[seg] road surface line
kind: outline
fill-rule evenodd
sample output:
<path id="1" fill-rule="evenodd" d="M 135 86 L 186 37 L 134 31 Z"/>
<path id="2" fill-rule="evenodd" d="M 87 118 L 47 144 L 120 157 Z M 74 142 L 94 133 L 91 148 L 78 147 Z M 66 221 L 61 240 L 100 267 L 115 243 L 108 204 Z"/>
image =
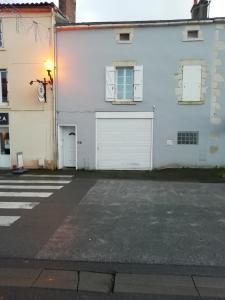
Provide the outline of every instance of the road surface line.
<path id="1" fill-rule="evenodd" d="M 0 185 L 0 189 L 23 189 L 30 190 L 34 189 L 37 190 L 35 189 L 46 190 L 56 190 L 54 189 L 58 190 L 64 187 L 62 186 L 56 186 L 40 185 Z"/>
<path id="2" fill-rule="evenodd" d="M 0 197 L 39 197 L 43 198 L 43 197 L 45 198 L 50 196 L 54 193 L 38 192 L 0 192 Z"/>
<path id="3" fill-rule="evenodd" d="M 0 209 L 32 209 L 40 203 L 38 202 L 0 202 Z"/>
<path id="4" fill-rule="evenodd" d="M 0 216 L 0 226 L 9 226 L 19 219 L 21 217 L 19 216 Z"/>
<path id="5" fill-rule="evenodd" d="M 72 175 L 44 175 L 28 174 L 24 174 L 20 176 L 23 177 L 41 177 L 39 178 L 43 177 L 56 178 L 60 178 L 64 177 L 67 178 L 71 178 L 74 176 Z"/>
<path id="6" fill-rule="evenodd" d="M 22 183 L 29 183 L 36 184 L 34 183 L 53 184 L 67 184 L 71 182 L 72 181 L 64 180 L 7 180 L 3 179 L 5 180 L 0 180 L 0 183 L 19 183 L 17 184 Z"/>

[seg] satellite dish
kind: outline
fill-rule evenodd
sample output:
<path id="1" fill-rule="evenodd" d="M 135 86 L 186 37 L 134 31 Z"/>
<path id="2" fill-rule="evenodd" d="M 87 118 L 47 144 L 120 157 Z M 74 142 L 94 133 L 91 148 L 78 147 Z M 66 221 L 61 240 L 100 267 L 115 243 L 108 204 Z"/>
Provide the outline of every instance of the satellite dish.
<path id="1" fill-rule="evenodd" d="M 38 91 L 37 89 L 38 93 L 38 101 L 42 103 L 45 102 L 45 89 L 44 84 L 40 82 L 38 85 Z"/>

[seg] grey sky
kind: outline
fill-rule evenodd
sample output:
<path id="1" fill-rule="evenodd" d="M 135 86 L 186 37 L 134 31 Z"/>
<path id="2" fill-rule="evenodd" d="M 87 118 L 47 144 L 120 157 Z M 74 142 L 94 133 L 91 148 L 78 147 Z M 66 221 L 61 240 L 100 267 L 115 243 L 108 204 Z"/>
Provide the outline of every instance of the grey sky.
<path id="1" fill-rule="evenodd" d="M 167 19 L 175 19 L 190 18 L 190 11 L 193 1 L 194 0 L 77 0 L 77 22 L 94 21 L 103 21 L 140 20 Z M 225 0 L 211 0 L 210 17 L 225 17 Z M 0 2 L 12 3 L 15 2 L 41 2 L 35 0 L 31 1 L 25 0 L 0 0 Z M 58 5 L 58 0 L 53 1 Z"/>

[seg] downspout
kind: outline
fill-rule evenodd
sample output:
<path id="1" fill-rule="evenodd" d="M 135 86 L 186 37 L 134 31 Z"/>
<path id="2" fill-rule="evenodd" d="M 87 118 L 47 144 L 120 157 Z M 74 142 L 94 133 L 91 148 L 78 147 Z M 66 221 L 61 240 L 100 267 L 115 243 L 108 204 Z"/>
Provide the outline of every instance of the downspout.
<path id="1" fill-rule="evenodd" d="M 52 8 L 52 33 L 53 49 L 54 67 L 53 74 L 54 72 L 54 80 L 52 93 L 53 93 L 52 105 L 53 121 L 53 169 L 56 169 L 57 167 L 57 143 L 56 124 L 56 85 L 57 87 L 56 80 L 56 39 L 55 20 L 55 10 L 56 9 Z"/>

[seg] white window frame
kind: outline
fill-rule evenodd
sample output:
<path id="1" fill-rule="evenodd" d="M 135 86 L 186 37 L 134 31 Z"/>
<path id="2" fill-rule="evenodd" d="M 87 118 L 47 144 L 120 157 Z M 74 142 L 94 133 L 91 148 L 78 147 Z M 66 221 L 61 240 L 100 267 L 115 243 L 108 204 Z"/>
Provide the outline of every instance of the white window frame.
<path id="1" fill-rule="evenodd" d="M 134 67 L 129 67 L 125 66 L 127 67 L 116 67 L 116 99 L 118 99 L 118 101 L 133 101 L 134 99 Z M 127 81 L 126 83 L 127 77 L 127 70 L 130 69 L 131 69 L 133 74 L 132 77 L 133 77 L 133 81 L 131 85 L 132 85 L 132 96 L 131 98 L 127 98 L 126 96 L 127 88 L 126 90 L 127 85 Z M 119 86 L 118 79 L 118 73 L 119 69 L 122 69 L 123 71 L 123 83 L 122 88 L 123 86 L 123 93 L 122 91 L 123 96 L 124 97 L 120 98 L 118 96 L 119 91 L 118 90 L 118 84 Z"/>
<path id="2" fill-rule="evenodd" d="M 5 72 L 6 74 L 6 81 L 7 79 L 7 69 L 0 69 L 0 105 L 8 105 L 8 83 L 7 86 L 7 101 L 5 102 L 3 102 L 2 89 L 2 73 Z"/>

